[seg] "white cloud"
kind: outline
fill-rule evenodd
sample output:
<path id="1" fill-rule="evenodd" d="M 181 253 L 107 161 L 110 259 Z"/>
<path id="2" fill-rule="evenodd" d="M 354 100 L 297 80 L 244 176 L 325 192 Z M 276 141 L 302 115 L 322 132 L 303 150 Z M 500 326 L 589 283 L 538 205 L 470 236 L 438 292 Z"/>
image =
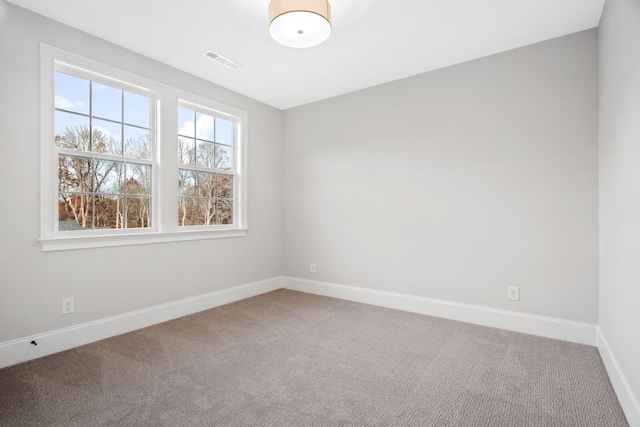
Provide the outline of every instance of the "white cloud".
<path id="1" fill-rule="evenodd" d="M 93 128 L 94 129 L 102 133 L 105 137 L 109 138 L 113 138 L 114 136 L 109 130 L 103 127 L 98 125 L 94 125 Z"/>
<path id="2" fill-rule="evenodd" d="M 74 104 L 65 98 L 59 95 L 55 95 L 55 108 L 66 109 L 72 109 L 74 106 Z"/>
<path id="3" fill-rule="evenodd" d="M 74 107 L 81 107 L 85 104 L 81 101 L 78 101 L 74 103 L 70 101 L 62 96 L 56 94 L 55 99 L 55 108 L 70 110 L 74 109 Z"/>
<path id="4" fill-rule="evenodd" d="M 197 119 L 196 127 L 197 133 L 196 137 L 202 139 L 213 140 L 214 122 L 214 117 L 206 115 L 200 115 Z"/>
<path id="5" fill-rule="evenodd" d="M 184 135 L 192 135 L 194 131 L 195 126 L 194 122 L 190 121 L 188 121 L 184 123 L 184 125 L 179 129 L 178 133 Z"/>
<path id="6" fill-rule="evenodd" d="M 196 137 L 200 139 L 213 140 L 214 130 L 214 117 L 206 115 L 200 115 L 197 119 L 196 124 L 192 121 L 186 121 L 183 125 L 178 132 L 183 135 L 194 135 L 194 128 L 197 129 Z"/>

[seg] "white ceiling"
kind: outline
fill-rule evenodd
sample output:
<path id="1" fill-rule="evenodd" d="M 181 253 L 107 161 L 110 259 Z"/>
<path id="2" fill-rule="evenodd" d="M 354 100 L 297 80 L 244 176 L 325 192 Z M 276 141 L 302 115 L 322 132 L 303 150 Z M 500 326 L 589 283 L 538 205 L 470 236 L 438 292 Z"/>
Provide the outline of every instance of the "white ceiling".
<path id="1" fill-rule="evenodd" d="M 331 0 L 333 23 L 332 35 L 324 44 L 310 49 L 295 49 L 280 46 L 269 37 L 267 17 L 268 0 L 119 0 L 99 1 L 77 0 L 8 0 L 13 3 L 278 108 L 284 109 L 440 68 L 598 26 L 604 0 Z M 229 69 L 203 56 L 203 52 L 210 49 L 241 64 L 238 69 Z"/>

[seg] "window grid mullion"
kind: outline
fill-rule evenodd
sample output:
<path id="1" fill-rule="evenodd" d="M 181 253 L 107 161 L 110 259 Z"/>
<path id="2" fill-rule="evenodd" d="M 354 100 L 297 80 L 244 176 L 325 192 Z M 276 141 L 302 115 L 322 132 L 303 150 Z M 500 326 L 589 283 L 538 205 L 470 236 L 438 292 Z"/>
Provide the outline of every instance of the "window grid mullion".
<path id="1" fill-rule="evenodd" d="M 124 114 L 125 116 L 124 107 L 124 95 L 125 91 L 121 89 L 121 95 L 120 93 L 121 101 L 121 112 L 120 131 L 121 135 L 120 142 L 120 149 L 123 156 L 125 152 L 124 129 Z"/>
<path id="2" fill-rule="evenodd" d="M 95 203 L 96 195 L 95 197 L 96 190 L 95 186 L 96 186 L 95 180 L 94 178 L 96 174 L 96 159 L 92 157 L 91 162 L 91 168 L 90 172 L 91 186 L 92 191 L 91 198 L 92 209 L 91 213 L 92 221 L 91 220 L 92 225 L 92 229 L 96 229 L 95 218 L 95 214 L 96 210 L 95 207 Z"/>
<path id="3" fill-rule="evenodd" d="M 130 157 L 119 156 L 105 153 L 97 153 L 89 151 L 76 150 L 64 148 L 55 148 L 55 154 L 59 156 L 60 155 L 89 158 L 94 158 L 98 160 L 110 161 L 115 162 L 126 162 L 135 164 L 139 164 L 147 166 L 154 166 L 153 160 L 132 158 Z"/>
<path id="4" fill-rule="evenodd" d="M 219 194 L 220 190 L 219 183 L 219 174 L 216 174 L 215 177 L 216 187 L 214 197 L 215 220 L 215 224 L 220 224 L 219 218 L 218 199 Z"/>
<path id="5" fill-rule="evenodd" d="M 226 175 L 235 176 L 236 172 L 233 170 L 229 170 L 213 168 L 210 168 L 202 166 L 190 165 L 183 165 L 179 165 L 179 169 L 195 171 L 200 172 L 207 172 Z"/>
<path id="6" fill-rule="evenodd" d="M 89 152 L 93 151 L 93 119 L 94 121 L 93 112 L 93 83 L 90 79 L 89 88 L 89 136 L 90 134 L 89 143 Z"/>
<path id="7" fill-rule="evenodd" d="M 122 173 L 123 185 L 120 189 L 121 193 L 100 193 L 101 199 L 117 198 L 122 200 L 122 219 L 120 223 L 122 228 L 128 228 L 131 222 L 127 211 L 131 201 L 129 197 L 137 197 L 141 203 L 152 203 L 153 197 L 152 193 L 154 186 L 152 182 L 147 182 L 147 179 L 153 180 L 153 172 L 155 168 L 155 136 L 152 132 L 156 125 L 155 119 L 152 113 L 152 98 L 149 98 L 150 127 L 130 125 L 139 129 L 147 130 L 154 139 L 149 141 L 151 154 L 150 159 L 142 159 L 125 157 L 125 122 L 124 118 L 125 108 L 125 89 L 117 85 L 106 85 L 119 90 L 120 120 L 106 119 L 103 120 L 119 125 L 118 137 L 120 138 L 118 146 L 119 154 L 102 153 L 93 151 L 96 147 L 95 120 L 101 119 L 94 116 L 94 82 L 92 78 L 81 77 L 69 72 L 64 73 L 88 82 L 88 114 L 76 112 L 54 107 L 54 111 L 63 111 L 81 117 L 86 117 L 89 123 L 88 136 L 88 151 L 54 146 L 53 151 L 56 158 L 67 157 L 89 160 L 90 169 L 89 173 L 90 185 L 88 192 L 73 192 L 65 193 L 60 190 L 59 170 L 54 169 L 55 179 L 58 183 L 56 192 L 64 199 L 63 194 L 77 195 L 91 198 L 90 204 L 84 205 L 91 208 L 91 220 L 88 228 L 94 230 L 98 227 L 97 210 L 98 186 L 97 188 L 98 161 L 118 163 L 123 166 Z M 127 188 L 127 173 L 131 164 L 144 166 L 149 168 L 149 175 L 146 180 L 143 175 L 140 185 L 149 189 L 146 194 L 141 192 L 130 193 Z M 155 222 L 148 218 L 143 217 L 152 215 L 152 206 L 142 207 L 140 222 L 146 228 Z M 120 211 L 116 205 L 115 210 L 115 224 L 117 228 Z M 60 203 L 60 199 L 56 196 L 56 203 Z M 56 68 L 54 72 L 60 71 Z"/>
<path id="8" fill-rule="evenodd" d="M 202 194 L 198 191 L 193 199 L 197 209 L 205 209 L 201 216 L 196 216 L 200 225 L 208 223 L 212 224 L 226 221 L 246 228 L 246 217 L 236 217 L 236 195 L 242 175 L 241 165 L 245 164 L 244 145 L 237 146 L 246 139 L 236 132 L 243 131 L 246 113 L 194 94 L 190 94 L 171 87 L 160 85 L 130 73 L 124 72 L 90 60 L 84 60 L 76 55 L 48 48 L 42 56 L 52 62 L 42 62 L 57 72 L 68 74 L 89 83 L 83 90 L 83 99 L 74 95 L 65 96 L 65 92 L 73 95 L 73 86 L 67 86 L 63 80 L 59 93 L 55 81 L 49 87 L 54 86 L 54 91 L 43 90 L 43 106 L 49 104 L 44 99 L 51 99 L 50 94 L 60 94 L 75 104 L 81 101 L 90 104 L 86 107 L 79 107 L 77 112 L 53 106 L 53 110 L 68 114 L 68 116 L 60 115 L 60 123 L 55 120 L 46 123 L 48 129 L 58 128 L 60 137 L 64 135 L 63 128 L 68 125 L 70 129 L 88 125 L 89 131 L 85 134 L 67 135 L 62 143 L 50 146 L 43 169 L 47 171 L 45 175 L 54 177 L 53 186 L 54 194 L 69 195 L 75 198 L 84 197 L 84 207 L 91 208 L 91 220 L 86 229 L 93 228 L 96 233 L 87 232 L 86 236 L 100 236 L 99 232 L 106 236 L 111 232 L 96 229 L 100 227 L 113 227 L 114 211 L 116 216 L 122 211 L 122 220 L 117 227 L 148 227 L 152 224 L 158 224 L 159 229 L 152 230 L 160 233 L 178 231 L 163 220 L 169 207 L 165 202 L 160 206 L 153 206 L 153 200 L 163 199 L 170 200 L 174 196 L 162 197 L 164 194 L 152 194 L 168 179 L 166 167 L 160 169 L 157 162 L 160 148 L 157 136 L 160 115 L 165 116 L 171 109 L 171 103 L 176 102 L 176 106 L 189 107 L 193 112 L 195 152 L 197 162 L 198 154 L 204 154 L 202 163 L 214 166 L 230 167 L 231 169 L 193 165 L 182 165 L 169 161 L 170 170 L 176 167 L 189 171 L 200 181 L 206 180 Z M 125 90 L 149 98 L 150 121 L 148 127 L 128 123 L 138 121 L 139 104 L 129 103 L 129 99 L 125 95 Z M 56 213 L 54 219 L 59 221 L 58 215 L 66 220 L 70 218 L 71 211 L 79 208 L 81 200 L 71 201 L 69 205 L 61 201 L 59 209 L 56 202 L 61 199 L 55 196 L 54 204 L 46 203 L 46 214 L 54 205 Z M 58 228 L 56 223 L 47 222 L 43 229 L 42 235 L 46 238 L 58 239 L 60 230 L 64 236 L 82 236 L 78 230 Z M 113 143 L 103 150 L 102 140 L 95 131 L 96 126 L 108 129 L 105 133 L 105 144 L 119 133 L 120 139 L 118 145 L 121 156 L 108 153 L 93 152 L 93 150 L 115 152 Z M 100 97 L 98 83 L 114 88 L 119 89 L 119 100 Z M 121 121 L 95 116 L 95 112 L 105 106 L 105 115 L 113 117 L 114 108 L 120 103 Z M 124 166 L 124 180 L 121 191 L 114 167 L 108 163 L 113 162 Z M 148 135 L 150 141 L 146 143 L 142 141 L 137 145 L 128 145 L 125 136 L 134 138 Z M 126 170 L 135 170 L 130 178 L 137 180 L 131 186 L 127 185 Z M 62 188 L 83 188 L 89 189 L 85 192 L 63 192 Z M 140 159 L 125 157 L 125 148 L 128 154 L 151 156 L 147 159 Z M 92 166 L 88 177 L 83 173 L 87 165 Z M 169 107 L 162 105 L 163 113 L 159 111 L 160 103 L 166 100 Z M 156 218 L 150 219 L 151 212 L 158 213 L 160 221 Z M 157 92 L 158 96 L 143 87 L 147 85 Z M 171 133 L 163 127 L 163 135 L 170 137 Z M 197 143 L 213 144 L 204 146 L 205 151 L 200 153 L 202 147 Z M 229 195 L 227 190 L 232 190 L 231 200 L 223 197 Z M 127 111 L 131 112 L 128 121 L 124 122 Z M 50 161 L 51 152 L 55 155 L 55 163 Z M 128 79 L 138 84 L 129 87 Z M 59 173 L 55 166 L 58 162 L 62 168 Z M 131 218 L 127 213 L 130 206 L 133 210 Z M 202 140 L 197 138 L 198 132 L 206 139 Z M 241 208 L 246 203 L 238 198 Z M 202 114 L 214 117 L 213 124 L 210 117 L 202 117 Z M 203 175 L 201 180 L 199 173 L 206 173 L 215 175 Z M 85 150 L 76 150 L 69 148 L 74 146 Z M 120 200 L 119 210 L 116 206 L 116 200 Z M 181 101 L 182 96 L 192 101 Z M 84 186 L 83 181 L 89 181 L 89 186 Z M 41 147 L 46 148 L 45 137 Z M 51 165 L 56 169 L 49 174 Z M 219 187 L 225 182 L 229 183 L 223 188 Z M 181 124 L 190 117 L 183 117 Z M 92 197 L 90 203 L 86 203 L 88 197 Z M 175 187 L 170 183 L 171 193 Z M 45 77 L 42 82 L 48 83 Z M 43 115 L 46 107 L 42 107 Z M 107 126 L 110 122 L 115 126 Z M 56 59 L 53 55 L 60 55 Z M 217 142 L 221 138 L 223 142 Z M 129 168 L 135 164 L 135 168 Z M 117 131 L 115 125 L 119 126 Z M 189 200 L 180 195 L 185 200 Z"/>

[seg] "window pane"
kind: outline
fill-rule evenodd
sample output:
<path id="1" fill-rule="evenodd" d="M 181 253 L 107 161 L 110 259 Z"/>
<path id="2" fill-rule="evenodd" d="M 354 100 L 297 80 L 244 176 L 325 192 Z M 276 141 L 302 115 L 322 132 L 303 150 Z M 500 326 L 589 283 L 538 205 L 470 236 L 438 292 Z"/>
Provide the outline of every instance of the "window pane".
<path id="1" fill-rule="evenodd" d="M 227 170 L 231 170 L 233 163 L 233 151 L 232 147 L 223 145 L 215 144 L 215 167 L 219 169 Z"/>
<path id="2" fill-rule="evenodd" d="M 122 90 L 114 88 L 94 82 L 91 82 L 92 86 L 92 91 L 91 95 L 92 99 L 92 116 L 96 116 L 102 118 L 122 122 Z"/>
<path id="3" fill-rule="evenodd" d="M 55 74 L 55 108 L 78 112 L 85 114 L 89 114 L 89 81 L 85 79 L 80 78 L 56 71 Z"/>
<path id="4" fill-rule="evenodd" d="M 231 121 L 215 117 L 215 140 L 216 142 L 228 145 L 232 145 L 233 125 Z"/>
<path id="5" fill-rule="evenodd" d="M 55 143 L 56 147 L 65 148 L 88 151 L 90 146 L 89 118 L 75 114 L 55 111 Z"/>
<path id="6" fill-rule="evenodd" d="M 100 83 L 54 70 L 55 107 L 54 140 L 55 147 L 79 151 L 71 155 L 60 153 L 54 154 L 58 160 L 58 198 L 59 230 L 84 229 L 146 228 L 151 226 L 152 165 L 154 148 L 152 138 L 155 128 L 152 99 L 145 93 L 128 92 L 115 86 L 122 86 L 117 82 Z M 189 193 L 195 196 L 197 192 L 197 174 L 191 173 Z M 192 134 L 195 139 L 195 111 L 191 111 L 189 120 Z M 194 138 L 191 149 L 186 151 L 185 156 L 191 156 L 194 167 L 196 147 Z M 192 219 L 197 222 L 197 211 L 193 208 Z"/>
<path id="7" fill-rule="evenodd" d="M 196 197 L 196 172 L 189 170 L 179 169 L 179 195 L 187 197 Z"/>
<path id="8" fill-rule="evenodd" d="M 146 165 L 132 164 L 126 164 L 126 194 L 136 194 L 149 195 L 151 192 L 151 167 Z"/>
<path id="9" fill-rule="evenodd" d="M 179 163 L 186 165 L 195 165 L 195 139 L 185 138 L 179 137 L 178 151 Z"/>
<path id="10" fill-rule="evenodd" d="M 232 209 L 233 203 L 229 200 L 222 200 L 218 199 L 217 204 L 218 224 L 233 224 L 233 214 Z"/>
<path id="11" fill-rule="evenodd" d="M 178 205 L 178 221 L 180 226 L 190 226 L 197 225 L 196 210 L 197 202 L 196 204 L 196 199 L 188 198 L 180 198 Z"/>
<path id="12" fill-rule="evenodd" d="M 229 175 L 220 174 L 218 177 L 218 198 L 225 198 L 229 199 L 233 198 L 233 176 Z"/>
<path id="13" fill-rule="evenodd" d="M 180 107 L 178 109 L 178 134 L 184 136 L 194 138 L 195 136 L 195 111 Z"/>
<path id="14" fill-rule="evenodd" d="M 208 115 L 197 112 L 196 115 L 196 138 L 213 142 L 214 140 L 214 125 L 215 121 L 213 116 Z"/>
<path id="15" fill-rule="evenodd" d="M 98 153 L 102 153 L 116 155 L 122 155 L 122 125 L 102 120 L 92 119 L 92 138 L 91 151 Z"/>
<path id="16" fill-rule="evenodd" d="M 198 141 L 197 152 L 197 165 L 206 167 L 211 168 L 215 168 L 215 144 L 208 142 L 204 142 Z"/>
<path id="17" fill-rule="evenodd" d="M 66 230 L 81 229 L 81 228 L 75 218 L 71 208 L 65 199 L 69 196 L 64 194 L 58 194 L 58 229 L 63 231 Z"/>
<path id="18" fill-rule="evenodd" d="M 216 225 L 216 206 L 215 199 L 198 199 L 198 225 Z"/>
<path id="19" fill-rule="evenodd" d="M 211 173 L 200 172 L 198 175 L 198 193 L 199 197 L 210 198 L 214 198 L 216 194 L 216 174 Z"/>
<path id="20" fill-rule="evenodd" d="M 91 195 L 81 195 L 77 194 L 59 193 L 58 214 L 58 229 L 61 231 L 80 230 L 81 229 L 92 228 L 93 208 Z"/>
<path id="21" fill-rule="evenodd" d="M 148 130 L 125 125 L 124 128 L 124 137 L 125 141 L 124 148 L 124 155 L 130 157 L 141 159 L 151 159 L 151 154 L 150 149 L 151 149 L 149 133 Z"/>
<path id="22" fill-rule="evenodd" d="M 150 197 L 126 197 L 126 207 L 127 217 L 126 228 L 146 228 L 151 226 Z"/>
<path id="23" fill-rule="evenodd" d="M 124 120 L 126 123 L 147 128 L 150 128 L 150 99 L 146 97 L 128 92 L 124 91 Z"/>
<path id="24" fill-rule="evenodd" d="M 68 156 L 58 156 L 58 188 L 60 192 L 92 192 L 91 179 L 91 159 L 82 157 Z"/>
<path id="25" fill-rule="evenodd" d="M 123 178 L 124 163 L 119 162 L 115 162 L 96 160 L 95 173 L 95 193 L 120 194 L 124 193 Z"/>
<path id="26" fill-rule="evenodd" d="M 98 229 L 120 229 L 124 228 L 124 199 L 120 196 L 114 196 L 96 195 L 95 200 L 95 228 Z"/>

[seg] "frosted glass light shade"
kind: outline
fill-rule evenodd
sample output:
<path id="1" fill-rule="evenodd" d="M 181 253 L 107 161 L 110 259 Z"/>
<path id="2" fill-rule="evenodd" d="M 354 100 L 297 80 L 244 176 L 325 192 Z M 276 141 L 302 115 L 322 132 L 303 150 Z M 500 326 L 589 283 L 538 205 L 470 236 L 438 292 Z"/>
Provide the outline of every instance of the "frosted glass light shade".
<path id="1" fill-rule="evenodd" d="M 289 47 L 300 48 L 312 47 L 320 44 L 328 38 L 331 32 L 331 9 L 327 0 L 272 0 L 269 6 L 270 31 L 271 37 L 279 43 Z"/>

